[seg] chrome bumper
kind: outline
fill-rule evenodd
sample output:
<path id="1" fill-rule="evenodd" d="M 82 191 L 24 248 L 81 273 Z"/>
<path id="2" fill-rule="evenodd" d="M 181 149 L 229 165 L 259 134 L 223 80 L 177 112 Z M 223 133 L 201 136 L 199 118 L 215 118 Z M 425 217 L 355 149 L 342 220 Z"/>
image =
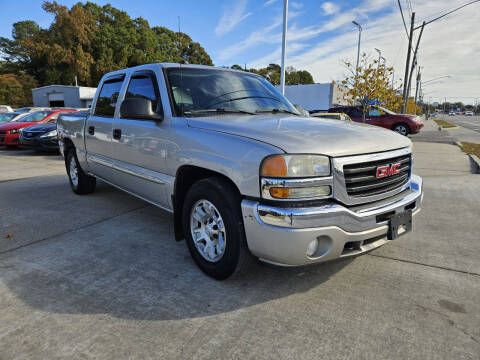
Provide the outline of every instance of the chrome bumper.
<path id="1" fill-rule="evenodd" d="M 255 201 L 247 200 L 242 200 L 242 210 L 248 246 L 252 254 L 265 261 L 282 265 L 291 266 L 305 265 L 363 253 L 379 247 L 387 242 L 388 222 L 388 215 L 411 209 L 414 216 L 420 211 L 422 198 L 422 180 L 419 176 L 411 175 L 410 187 L 399 194 L 383 200 L 372 203 L 347 207 L 332 201 L 326 201 L 324 205 L 308 208 L 288 208 L 267 206 Z M 306 255 L 307 246 L 314 239 L 318 240 L 319 245 L 317 251 L 310 257 Z"/>

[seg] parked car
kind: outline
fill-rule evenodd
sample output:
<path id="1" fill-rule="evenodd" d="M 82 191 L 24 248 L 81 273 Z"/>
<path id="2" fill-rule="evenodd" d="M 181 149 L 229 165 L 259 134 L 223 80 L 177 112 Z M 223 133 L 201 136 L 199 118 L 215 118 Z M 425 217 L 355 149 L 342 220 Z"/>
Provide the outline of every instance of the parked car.
<path id="1" fill-rule="evenodd" d="M 366 124 L 377 126 L 392 130 L 402 135 L 414 134 L 419 132 L 424 126 L 419 116 L 407 114 L 398 114 L 380 106 L 374 106 L 368 110 L 365 120 Z M 337 113 L 342 112 L 348 114 L 353 121 L 361 123 L 362 121 L 362 108 L 355 106 L 343 106 L 339 107 L 335 107 L 328 110 L 328 112 Z"/>
<path id="2" fill-rule="evenodd" d="M 456 115 L 455 111 L 450 111 L 449 114 L 449 116 L 455 116 Z"/>
<path id="3" fill-rule="evenodd" d="M 15 112 L 8 112 L 6 113 L 0 113 L 0 124 L 7 123 L 7 122 L 16 121 L 26 115 Z"/>
<path id="4" fill-rule="evenodd" d="M 298 266 L 358 255 L 374 249 L 411 230 L 413 216 L 420 211 L 422 196 L 422 179 L 412 173 L 411 140 L 389 130 L 343 121 L 305 117 L 265 79 L 253 73 L 200 65 L 150 64 L 112 72 L 102 76 L 89 116 L 83 117 L 64 115 L 57 122 L 60 150 L 65 158 L 66 170 L 72 190 L 81 195 L 93 192 L 98 177 L 173 214 L 176 240 L 185 239 L 193 259 L 205 273 L 217 279 L 224 279 L 243 270 L 252 256 L 277 265 Z"/>
<path id="5" fill-rule="evenodd" d="M 0 145 L 5 145 L 10 147 L 14 147 L 20 145 L 20 139 L 19 139 L 22 129 L 30 126 L 45 123 L 53 119 L 57 119 L 60 114 L 66 112 L 72 112 L 76 110 L 71 110 L 53 111 L 47 110 L 49 111 L 39 111 L 28 114 L 16 121 L 12 122 L 5 123 L 0 126 Z"/>
<path id="6" fill-rule="evenodd" d="M 465 114 L 465 116 L 473 116 L 473 114 L 474 116 L 473 111 L 466 111 Z"/>
<path id="7" fill-rule="evenodd" d="M 10 106 L 6 105 L 0 105 L 0 113 L 11 112 L 13 112 L 13 110 Z"/>
<path id="8" fill-rule="evenodd" d="M 20 113 L 29 113 L 39 111 L 48 110 L 52 110 L 51 108 L 45 107 L 22 107 L 24 108 L 19 108 L 15 110 L 15 112 Z"/>
<path id="9" fill-rule="evenodd" d="M 352 120 L 347 114 L 343 113 L 331 113 L 317 112 L 310 115 L 311 117 L 326 118 L 338 120 L 347 121 L 352 121 Z"/>
<path id="10" fill-rule="evenodd" d="M 46 151 L 59 151 L 56 120 L 57 119 L 53 118 L 47 122 L 39 125 L 35 125 L 24 128 L 20 134 L 20 143 L 24 146 L 32 149 Z M 70 112 L 66 113 L 64 112 L 60 113 L 59 118 L 67 114 L 73 117 L 76 116 L 81 116 L 85 117 L 89 112 Z"/>

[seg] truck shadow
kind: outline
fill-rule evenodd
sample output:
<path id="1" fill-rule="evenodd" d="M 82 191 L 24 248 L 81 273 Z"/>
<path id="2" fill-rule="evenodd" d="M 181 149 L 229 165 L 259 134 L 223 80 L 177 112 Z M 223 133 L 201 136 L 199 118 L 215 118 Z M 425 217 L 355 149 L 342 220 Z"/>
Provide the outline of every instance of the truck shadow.
<path id="1" fill-rule="evenodd" d="M 106 314 L 124 319 L 141 320 L 166 320 L 202 317 L 229 312 L 286 297 L 294 293 L 305 292 L 323 283 L 353 260 L 343 260 L 301 268 L 277 268 L 254 262 L 247 273 L 240 278 L 220 282 L 207 277 L 196 267 L 187 250 L 184 241 L 178 243 L 173 239 L 171 217 L 154 207 L 148 206 L 89 226 L 80 228 L 22 248 L 0 255 L 0 279 L 19 300 L 33 309 L 57 314 Z"/>

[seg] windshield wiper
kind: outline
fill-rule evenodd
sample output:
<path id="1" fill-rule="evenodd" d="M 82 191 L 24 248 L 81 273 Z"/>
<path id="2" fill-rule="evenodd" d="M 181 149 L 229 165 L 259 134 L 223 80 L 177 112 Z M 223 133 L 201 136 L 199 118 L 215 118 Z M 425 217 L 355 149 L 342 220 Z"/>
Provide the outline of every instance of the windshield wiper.
<path id="1" fill-rule="evenodd" d="M 252 115 L 257 115 L 253 112 L 236 109 L 221 108 L 218 108 L 214 109 L 204 109 L 185 111 L 184 114 L 188 115 L 192 114 L 213 113 L 238 113 Z"/>
<path id="2" fill-rule="evenodd" d="M 286 113 L 298 116 L 299 114 L 295 112 L 289 110 L 283 109 L 274 108 L 270 109 L 259 109 L 254 112 L 259 113 Z"/>

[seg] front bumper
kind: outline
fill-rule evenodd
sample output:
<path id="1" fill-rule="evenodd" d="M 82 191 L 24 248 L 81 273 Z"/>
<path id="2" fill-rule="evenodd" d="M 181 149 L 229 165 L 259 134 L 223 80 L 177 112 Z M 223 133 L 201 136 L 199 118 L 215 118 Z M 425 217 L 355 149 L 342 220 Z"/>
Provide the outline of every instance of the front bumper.
<path id="1" fill-rule="evenodd" d="M 15 145 L 20 145 L 20 143 L 19 139 L 20 133 L 16 133 L 12 134 L 9 133 L 5 134 L 0 134 L 0 145 L 6 145 L 10 146 Z"/>
<path id="2" fill-rule="evenodd" d="M 58 150 L 59 148 L 58 141 L 56 136 L 54 137 L 42 138 L 38 136 L 37 137 L 27 138 L 21 135 L 20 138 L 20 142 L 23 146 L 34 149 L 43 150 Z"/>
<path id="3" fill-rule="evenodd" d="M 251 200 L 242 200 L 242 210 L 247 241 L 250 250 L 252 254 L 267 262 L 287 266 L 298 266 L 321 262 L 338 258 L 356 255 L 367 252 L 387 243 L 388 219 L 390 215 L 411 209 L 414 216 L 420 211 L 422 198 L 422 180 L 419 176 L 411 175 L 410 188 L 392 197 L 372 203 L 347 207 L 333 201 L 326 201 L 324 205 L 306 208 L 287 208 L 267 206 Z M 311 256 L 306 255 L 307 246 L 314 239 L 318 240 L 319 245 L 317 251 Z"/>

